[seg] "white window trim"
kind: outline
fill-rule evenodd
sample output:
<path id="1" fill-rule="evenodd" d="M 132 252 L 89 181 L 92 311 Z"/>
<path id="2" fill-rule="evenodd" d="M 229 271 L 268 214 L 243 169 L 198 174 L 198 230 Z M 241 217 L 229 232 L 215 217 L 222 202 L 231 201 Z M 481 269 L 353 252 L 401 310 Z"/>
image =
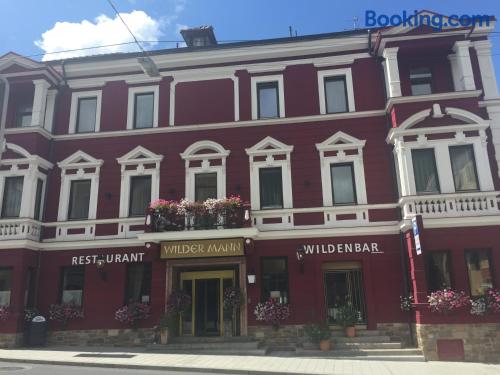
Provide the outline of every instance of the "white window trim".
<path id="1" fill-rule="evenodd" d="M 320 154 L 321 175 L 322 183 L 323 205 L 327 207 L 333 205 L 331 170 L 330 166 L 334 164 L 349 163 L 353 163 L 353 170 L 357 204 L 368 204 L 367 200 L 366 185 L 363 158 L 363 148 L 366 142 L 365 140 L 360 140 L 343 132 L 339 131 L 323 142 L 315 145 Z M 357 154 L 350 155 L 346 155 L 346 150 L 357 150 Z M 336 156 L 325 156 L 325 152 L 337 151 Z"/>
<path id="2" fill-rule="evenodd" d="M 121 177 L 119 218 L 124 218 L 129 217 L 129 210 L 131 179 L 135 176 L 151 176 L 151 201 L 155 200 L 159 198 L 160 175 L 160 164 L 164 156 L 156 154 L 141 146 L 138 146 L 121 157 L 116 160 L 121 166 Z M 145 166 L 150 164 L 154 164 L 155 168 L 145 168 Z M 136 166 L 136 169 L 126 169 L 130 165 Z"/>
<path id="3" fill-rule="evenodd" d="M 41 179 L 43 183 L 42 195 L 40 203 L 40 212 L 43 217 L 43 210 L 45 199 L 45 192 L 47 181 L 47 175 L 41 172 L 40 168 L 47 170 L 52 168 L 53 164 L 42 158 L 35 155 L 31 155 L 28 151 L 21 147 L 11 143 L 6 143 L 5 147 L 13 151 L 21 156 L 21 158 L 11 159 L 1 159 L 0 166 L 10 165 L 10 169 L 0 170 L 0 214 L 2 209 L 5 182 L 5 178 L 10 177 L 24 177 L 22 196 L 19 218 L 31 218 L 36 220 L 40 220 L 34 217 L 34 213 L 36 197 L 36 188 L 37 180 Z M 28 168 L 19 169 L 19 166 L 28 164 Z"/>
<path id="4" fill-rule="evenodd" d="M 354 92 L 353 85 L 352 72 L 351 68 L 345 68 L 341 69 L 321 70 L 317 72 L 318 78 L 318 85 L 320 105 L 320 114 L 327 114 L 326 101 L 325 86 L 324 84 L 325 78 L 340 76 L 345 76 L 348 105 L 348 112 L 355 112 L 355 107 Z"/>
<path id="5" fill-rule="evenodd" d="M 154 97 L 153 104 L 154 102 L 153 115 L 153 121 L 152 128 L 158 127 L 159 100 L 159 88 L 158 84 L 153 86 L 145 86 L 129 87 L 128 94 L 127 119 L 127 129 L 134 129 L 134 122 L 135 112 L 134 114 L 135 106 L 135 98 L 136 94 L 153 93 Z"/>
<path id="6" fill-rule="evenodd" d="M 57 164 L 61 170 L 61 180 L 60 195 L 58 211 L 58 221 L 67 221 L 71 186 L 72 181 L 91 179 L 91 184 L 88 219 L 90 220 L 96 218 L 98 196 L 100 167 L 102 166 L 103 162 L 102 160 L 96 159 L 82 151 L 78 151 Z M 76 169 L 76 173 L 68 174 L 67 171 Z M 94 172 L 85 172 L 85 169 L 91 169 L 94 168 Z"/>
<path id="7" fill-rule="evenodd" d="M 195 175 L 202 173 L 217 173 L 217 198 L 221 199 L 226 197 L 226 159 L 231 152 L 216 142 L 206 140 L 193 143 L 181 154 L 181 158 L 185 160 L 185 167 L 186 171 L 185 180 L 185 195 L 186 199 L 193 201 L 195 200 Z M 201 161 L 201 166 L 197 167 L 190 167 L 190 161 Z M 221 165 L 210 165 L 210 160 L 221 160 Z M 201 150 L 213 150 L 213 153 L 200 154 L 196 153 Z"/>
<path id="8" fill-rule="evenodd" d="M 279 118 L 285 118 L 285 105 L 284 86 L 284 82 L 283 75 L 268 75 L 264 76 L 251 76 L 251 92 L 252 114 L 252 119 L 255 120 L 259 119 L 258 114 L 258 92 L 257 87 L 258 83 L 269 82 L 278 82 L 279 113 Z"/>
<path id="9" fill-rule="evenodd" d="M 78 105 L 79 99 L 96 97 L 96 117 L 95 128 L 94 132 L 99 132 L 100 130 L 101 113 L 102 95 L 102 90 L 97 90 L 95 91 L 81 91 L 72 93 L 69 126 L 69 133 L 72 134 L 76 133 L 77 120 L 78 112 Z"/>
<path id="10" fill-rule="evenodd" d="M 282 171 L 283 205 L 284 209 L 293 208 L 293 202 L 291 172 L 291 159 L 290 155 L 294 147 L 285 144 L 269 136 L 268 136 L 252 147 L 245 150 L 249 156 L 250 168 L 251 210 L 260 210 L 260 168 L 267 168 L 280 167 Z M 275 160 L 274 155 L 284 155 L 287 157 L 282 160 Z M 265 161 L 255 161 L 254 158 L 265 156 Z"/>

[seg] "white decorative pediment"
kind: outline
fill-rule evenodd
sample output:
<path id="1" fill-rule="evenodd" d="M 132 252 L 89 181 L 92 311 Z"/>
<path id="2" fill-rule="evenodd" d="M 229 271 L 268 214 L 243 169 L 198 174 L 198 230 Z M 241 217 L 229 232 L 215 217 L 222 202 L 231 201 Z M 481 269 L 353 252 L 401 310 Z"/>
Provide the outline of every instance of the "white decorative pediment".
<path id="1" fill-rule="evenodd" d="M 230 153 L 230 151 L 225 149 L 223 146 L 216 142 L 208 140 L 202 140 L 194 143 L 186 148 L 186 150 L 179 155 L 185 160 L 197 160 L 220 159 L 225 159 Z"/>
<path id="2" fill-rule="evenodd" d="M 11 151 L 19 157 L 13 158 L 4 158 L 0 160 L 0 165 L 9 165 L 13 166 L 21 164 L 29 164 L 34 167 L 32 168 L 39 167 L 46 169 L 51 169 L 53 166 L 53 164 L 41 157 L 37 155 L 30 154 L 27 150 L 22 147 L 12 143 L 5 143 L 5 148 Z"/>
<path id="3" fill-rule="evenodd" d="M 268 136 L 262 140 L 252 147 L 245 149 L 246 153 L 251 156 L 252 155 L 266 155 L 281 154 L 285 153 L 288 154 L 292 152 L 294 147 L 283 143 L 269 136 Z"/>
<path id="4" fill-rule="evenodd" d="M 365 140 L 360 140 L 341 131 L 339 131 L 321 143 L 316 144 L 317 151 L 330 151 L 352 149 L 358 149 L 363 148 L 366 142 Z"/>
<path id="5" fill-rule="evenodd" d="M 163 155 L 156 154 L 142 146 L 138 146 L 119 158 L 116 159 L 119 164 L 124 165 L 131 165 L 149 163 L 160 163 L 163 159 Z"/>
<path id="6" fill-rule="evenodd" d="M 60 168 L 64 170 L 67 169 L 72 169 L 93 168 L 99 168 L 103 164 L 103 160 L 95 158 L 84 152 L 79 150 L 62 161 L 57 163 Z"/>
<path id="7" fill-rule="evenodd" d="M 36 61 L 30 59 L 17 54 L 13 52 L 8 52 L 8 53 L 0 57 L 0 71 L 4 70 L 14 65 L 16 65 L 22 68 L 29 70 L 36 69 L 45 68 L 45 65 Z"/>

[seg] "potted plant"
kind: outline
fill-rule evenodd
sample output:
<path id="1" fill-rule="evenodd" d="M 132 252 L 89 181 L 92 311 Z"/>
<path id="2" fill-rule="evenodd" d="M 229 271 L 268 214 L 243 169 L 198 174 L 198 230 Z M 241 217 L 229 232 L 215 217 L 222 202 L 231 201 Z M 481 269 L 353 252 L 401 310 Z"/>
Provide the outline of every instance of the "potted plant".
<path id="1" fill-rule="evenodd" d="M 500 313 L 500 290 L 488 289 L 485 294 L 471 299 L 470 302 L 471 307 L 470 312 L 473 315 L 486 315 L 492 313 Z"/>
<path id="2" fill-rule="evenodd" d="M 317 324 L 319 323 L 312 323 L 314 324 L 309 324 L 304 327 L 304 331 L 309 338 L 312 343 L 318 344 L 320 349 L 323 351 L 327 351 L 331 350 L 331 342 L 330 338 L 331 336 L 331 332 L 329 326 L 325 323 Z"/>
<path id="3" fill-rule="evenodd" d="M 169 332 L 172 332 L 172 325 L 176 323 L 173 322 L 174 317 L 171 314 L 165 313 L 160 318 L 158 325 L 159 334 L 160 338 L 160 343 L 165 346 L 168 342 L 169 334 Z"/>
<path id="4" fill-rule="evenodd" d="M 349 303 L 341 306 L 338 310 L 336 315 L 336 319 L 339 324 L 344 327 L 346 336 L 349 337 L 355 337 L 355 325 L 358 320 L 358 313 L 354 307 Z"/>
<path id="5" fill-rule="evenodd" d="M 151 309 L 149 305 L 144 303 L 132 302 L 118 309 L 115 313 L 115 319 L 123 323 L 131 325 L 133 329 L 137 329 L 140 320 L 144 320 L 149 318 Z"/>
<path id="6" fill-rule="evenodd" d="M 167 327 L 169 331 L 168 336 L 170 337 L 177 334 L 177 331 L 179 327 L 179 316 L 184 312 L 188 311 L 191 307 L 191 296 L 182 290 L 174 290 L 169 296 L 167 300 L 166 313 L 167 317 L 165 321 Z"/>
<path id="7" fill-rule="evenodd" d="M 270 299 L 265 302 L 261 302 L 257 304 L 254 310 L 254 314 L 257 321 L 263 321 L 267 323 L 271 323 L 274 329 L 279 330 L 281 322 L 287 320 L 290 316 L 290 306 L 287 304 L 280 303 L 273 299 Z"/>
<path id="8" fill-rule="evenodd" d="M 236 324 L 237 318 L 237 313 L 239 309 L 243 302 L 242 292 L 239 288 L 235 287 L 229 287 L 224 290 L 223 298 L 224 318 L 224 336 L 231 336 L 233 333 L 233 328 Z"/>

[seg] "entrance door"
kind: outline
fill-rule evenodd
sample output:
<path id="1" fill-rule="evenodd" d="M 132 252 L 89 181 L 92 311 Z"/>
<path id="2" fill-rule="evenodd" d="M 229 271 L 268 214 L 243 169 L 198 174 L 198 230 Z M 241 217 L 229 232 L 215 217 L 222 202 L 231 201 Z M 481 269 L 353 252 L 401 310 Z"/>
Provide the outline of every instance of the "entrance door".
<path id="1" fill-rule="evenodd" d="M 340 262 L 327 265 L 324 269 L 324 274 L 325 296 L 326 301 L 328 324 L 336 324 L 336 313 L 341 306 L 348 303 L 351 304 L 358 313 L 358 320 L 360 324 L 366 323 L 366 310 L 364 297 L 363 278 L 361 264 L 354 262 Z"/>
<path id="2" fill-rule="evenodd" d="M 181 288 L 188 293 L 191 297 L 192 302 L 191 311 L 181 314 L 181 331 L 182 335 L 199 336 L 220 336 L 224 334 L 223 315 L 223 293 L 224 289 L 234 284 L 234 271 L 228 270 L 225 271 L 182 272 L 180 276 Z"/>

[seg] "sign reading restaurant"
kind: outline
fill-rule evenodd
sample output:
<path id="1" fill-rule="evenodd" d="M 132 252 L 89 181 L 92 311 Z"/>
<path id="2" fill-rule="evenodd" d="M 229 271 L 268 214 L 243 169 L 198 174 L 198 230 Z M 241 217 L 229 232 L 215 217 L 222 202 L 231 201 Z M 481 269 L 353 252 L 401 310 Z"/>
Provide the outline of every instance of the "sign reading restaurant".
<path id="1" fill-rule="evenodd" d="M 118 254 L 96 255 L 98 254 L 77 256 L 72 257 L 71 265 L 81 265 L 96 264 L 99 257 L 103 257 L 102 260 L 106 263 L 122 263 L 143 262 L 144 251 L 139 253 L 130 253 Z"/>
<path id="2" fill-rule="evenodd" d="M 244 245 L 243 238 L 236 238 L 234 239 L 220 239 L 200 240 L 178 241 L 166 241 L 161 243 L 161 259 L 167 259 L 191 258 L 206 257 L 217 257 L 240 256 L 244 256 Z"/>
<path id="3" fill-rule="evenodd" d="M 340 254 L 358 253 L 381 254 L 384 252 L 379 249 L 379 244 L 375 242 L 363 242 L 361 243 L 355 242 L 353 243 L 340 243 L 332 244 L 334 243 L 322 244 L 307 244 L 303 245 L 306 256 L 307 255 L 331 254 L 335 253 Z"/>

